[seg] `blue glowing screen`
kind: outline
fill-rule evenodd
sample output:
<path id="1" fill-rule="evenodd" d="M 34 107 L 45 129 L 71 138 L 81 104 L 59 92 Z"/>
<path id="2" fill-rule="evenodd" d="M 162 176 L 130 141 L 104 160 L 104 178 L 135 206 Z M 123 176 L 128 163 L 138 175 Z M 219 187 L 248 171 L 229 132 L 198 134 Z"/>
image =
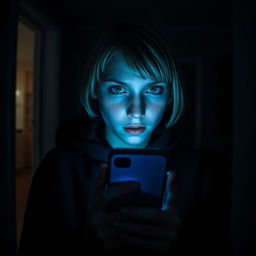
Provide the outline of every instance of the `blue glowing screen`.
<path id="1" fill-rule="evenodd" d="M 141 192 L 160 198 L 162 195 L 163 189 L 165 185 L 166 167 L 166 158 L 162 155 L 157 155 L 125 154 L 116 154 L 111 157 L 110 172 L 110 182 L 116 182 L 133 181 L 141 183 Z M 129 158 L 130 166 L 126 166 L 124 167 L 120 166 L 116 166 L 116 158 Z"/>

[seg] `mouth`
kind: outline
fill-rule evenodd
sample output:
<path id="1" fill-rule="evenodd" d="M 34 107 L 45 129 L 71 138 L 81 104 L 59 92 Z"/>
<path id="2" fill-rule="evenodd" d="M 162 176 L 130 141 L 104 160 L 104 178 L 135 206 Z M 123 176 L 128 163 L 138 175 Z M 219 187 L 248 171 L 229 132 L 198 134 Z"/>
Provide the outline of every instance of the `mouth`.
<path id="1" fill-rule="evenodd" d="M 124 129 L 127 133 L 131 134 L 136 135 L 143 133 L 146 128 L 144 126 L 138 125 L 140 126 L 132 126 L 124 127 Z"/>

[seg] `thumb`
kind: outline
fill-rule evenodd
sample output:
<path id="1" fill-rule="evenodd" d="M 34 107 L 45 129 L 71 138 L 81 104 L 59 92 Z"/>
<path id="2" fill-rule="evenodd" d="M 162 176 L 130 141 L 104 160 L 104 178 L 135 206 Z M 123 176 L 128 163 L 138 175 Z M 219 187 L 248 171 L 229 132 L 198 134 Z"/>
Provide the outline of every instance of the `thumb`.
<path id="1" fill-rule="evenodd" d="M 176 191 L 175 176 L 176 176 L 175 172 L 170 170 L 165 174 L 167 175 L 166 182 L 166 186 L 165 191 L 166 195 L 165 199 L 163 203 L 163 208 L 164 210 L 168 210 L 172 208 L 173 208 L 175 202 L 176 196 Z"/>

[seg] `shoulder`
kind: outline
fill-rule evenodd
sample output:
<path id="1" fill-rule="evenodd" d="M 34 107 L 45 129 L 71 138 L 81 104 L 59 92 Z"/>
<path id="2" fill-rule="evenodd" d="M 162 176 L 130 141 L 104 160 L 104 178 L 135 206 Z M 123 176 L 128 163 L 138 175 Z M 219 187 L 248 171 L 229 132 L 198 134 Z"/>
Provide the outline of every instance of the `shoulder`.
<path id="1" fill-rule="evenodd" d="M 85 155 L 83 155 L 79 152 L 65 148 L 56 147 L 50 150 L 49 150 L 40 163 L 38 167 L 35 172 L 33 179 L 48 180 L 49 183 L 49 178 L 56 183 L 56 179 L 60 179 L 65 177 L 67 178 L 76 175 L 83 175 L 83 172 L 89 171 L 90 158 Z"/>
<path id="2" fill-rule="evenodd" d="M 74 152 L 66 150 L 61 150 L 57 147 L 54 148 L 48 151 L 41 161 L 36 172 L 39 170 L 43 168 L 43 169 L 47 167 L 54 167 L 65 165 L 69 163 L 71 163 L 74 158 L 78 157 L 76 153 Z M 48 169 L 50 168 L 46 168 Z"/>

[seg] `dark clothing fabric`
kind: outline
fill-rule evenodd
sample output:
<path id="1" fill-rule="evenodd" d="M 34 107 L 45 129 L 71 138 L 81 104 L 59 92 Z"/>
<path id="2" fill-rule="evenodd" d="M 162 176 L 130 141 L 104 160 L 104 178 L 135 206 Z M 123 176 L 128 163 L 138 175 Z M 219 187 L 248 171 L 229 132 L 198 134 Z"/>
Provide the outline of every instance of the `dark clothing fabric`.
<path id="1" fill-rule="evenodd" d="M 56 147 L 49 151 L 34 174 L 26 211 L 22 236 L 20 244 L 19 256 L 40 255 L 87 255 L 104 252 L 92 228 L 87 223 L 87 208 L 92 196 L 92 187 L 100 172 L 100 164 L 108 161 L 108 157 L 111 147 L 103 137 L 103 121 L 99 119 L 90 121 L 80 116 L 58 129 L 56 135 Z M 215 215 L 210 211 L 217 206 L 211 206 L 208 197 L 210 186 L 208 173 L 200 165 L 200 157 L 198 153 L 185 150 L 180 147 L 171 128 L 165 131 L 159 128 L 154 132 L 147 149 L 161 149 L 168 153 L 171 160 L 168 168 L 176 172 L 176 183 L 178 194 L 177 205 L 182 222 L 179 230 L 177 239 L 171 251 L 172 255 L 186 255 L 193 252 L 197 255 L 214 255 L 221 252 L 228 256 L 228 240 L 211 219 Z M 139 248 L 129 247 L 117 253 L 123 255 L 132 253 L 141 252 Z"/>

